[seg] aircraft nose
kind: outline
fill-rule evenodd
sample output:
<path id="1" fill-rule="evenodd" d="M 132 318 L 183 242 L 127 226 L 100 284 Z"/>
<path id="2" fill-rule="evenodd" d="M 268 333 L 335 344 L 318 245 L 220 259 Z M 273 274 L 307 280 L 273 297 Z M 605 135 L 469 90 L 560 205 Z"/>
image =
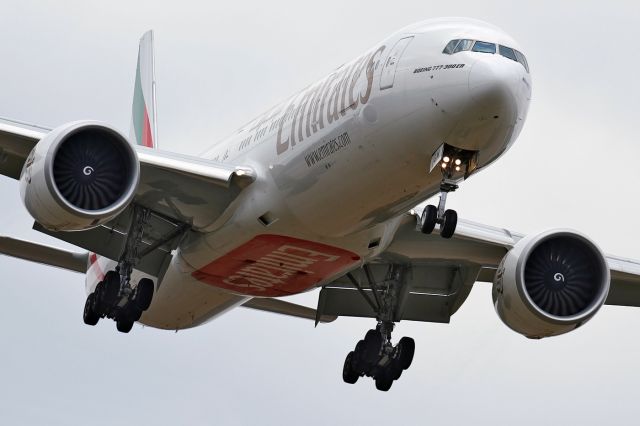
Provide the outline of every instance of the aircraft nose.
<path id="1" fill-rule="evenodd" d="M 467 99 L 466 107 L 462 111 L 456 125 L 448 137 L 452 145 L 469 150 L 492 152 L 500 152 L 512 144 L 521 130 L 527 113 L 529 101 L 531 94 L 531 82 L 526 70 L 520 63 L 494 55 L 484 54 L 487 56 L 477 59 L 470 67 L 467 76 L 468 80 L 466 89 Z"/>
<path id="2" fill-rule="evenodd" d="M 522 76 L 518 69 L 519 63 L 511 64 L 497 63 L 496 61 L 480 60 L 475 62 L 469 74 L 469 88 L 471 98 L 481 107 L 489 113 L 497 115 L 506 111 L 517 111 L 518 107 L 518 88 L 521 83 Z"/>
<path id="3" fill-rule="evenodd" d="M 526 116 L 531 95 L 531 78 L 525 69 L 521 64 L 500 58 L 493 57 L 486 60 L 479 60 L 474 63 L 469 73 L 469 92 L 472 99 L 478 108 L 496 116 L 503 115 L 515 118 L 522 118 Z"/>

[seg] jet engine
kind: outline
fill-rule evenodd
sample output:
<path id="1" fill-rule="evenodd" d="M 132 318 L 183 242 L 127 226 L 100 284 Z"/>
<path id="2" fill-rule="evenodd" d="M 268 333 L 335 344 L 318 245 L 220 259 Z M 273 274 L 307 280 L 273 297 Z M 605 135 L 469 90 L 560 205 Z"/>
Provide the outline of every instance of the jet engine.
<path id="1" fill-rule="evenodd" d="M 609 291 L 610 283 L 610 274 L 607 262 L 601 250 L 588 238 L 574 231 L 564 230 L 552 230 L 540 234 L 527 237 L 517 243 L 502 260 L 495 275 L 492 294 L 495 308 L 502 321 L 513 330 L 530 338 L 540 338 L 563 334 L 575 329 L 591 319 L 604 303 Z"/>
<path id="2" fill-rule="evenodd" d="M 139 182 L 140 168 L 136 152 L 127 139 L 116 130 L 100 122 L 82 121 L 65 124 L 55 129 L 38 142 L 29 155 L 23 167 L 20 178 L 20 191 L 25 206 L 33 218 L 47 229 L 58 231 L 71 231 L 84 230 L 103 224 L 121 213 L 133 199 Z"/>

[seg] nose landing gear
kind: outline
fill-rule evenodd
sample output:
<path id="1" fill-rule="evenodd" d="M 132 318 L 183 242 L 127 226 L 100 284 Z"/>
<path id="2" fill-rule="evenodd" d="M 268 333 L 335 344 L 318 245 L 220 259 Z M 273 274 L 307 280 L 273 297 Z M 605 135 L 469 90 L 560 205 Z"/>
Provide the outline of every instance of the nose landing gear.
<path id="1" fill-rule="evenodd" d="M 438 164 L 442 174 L 442 179 L 440 185 L 440 199 L 437 207 L 433 205 L 427 205 L 423 211 L 420 222 L 420 232 L 427 234 L 431 234 L 435 228 L 436 224 L 440 224 L 440 235 L 444 238 L 448 239 L 452 237 L 455 231 L 457 224 L 457 211 L 450 209 L 446 209 L 446 203 L 448 194 L 458 189 L 458 182 L 469 176 L 477 168 L 477 152 L 460 149 L 443 143 L 433 155 L 431 161 L 430 174 Z"/>
<path id="2" fill-rule="evenodd" d="M 440 186 L 440 198 L 438 207 L 431 205 L 427 205 L 423 211 L 421 219 L 421 232 L 428 234 L 432 233 L 436 224 L 440 224 L 440 235 L 444 238 L 448 239 L 452 237 L 455 231 L 457 224 L 457 211 L 450 209 L 445 210 L 447 197 L 448 193 L 457 190 L 458 186 L 454 181 L 444 178 Z"/>

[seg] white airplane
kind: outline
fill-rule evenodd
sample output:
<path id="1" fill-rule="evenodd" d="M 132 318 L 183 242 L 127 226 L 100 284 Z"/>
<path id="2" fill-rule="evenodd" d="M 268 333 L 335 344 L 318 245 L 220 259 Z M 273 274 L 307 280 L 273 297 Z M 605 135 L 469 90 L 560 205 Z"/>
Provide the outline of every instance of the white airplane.
<path id="1" fill-rule="evenodd" d="M 591 239 L 573 230 L 553 230 L 529 236 L 458 219 L 455 211 L 446 209 L 447 194 L 501 156 L 515 142 L 526 120 L 533 80 L 523 51 L 511 37 L 492 25 L 470 19 L 441 19 L 421 22 L 398 31 L 348 63 L 264 113 L 196 158 L 157 150 L 152 32 L 144 35 L 140 44 L 130 139 L 106 123 L 87 121 L 70 122 L 50 131 L 5 120 L 0 126 L 0 173 L 19 181 L 22 200 L 35 221 L 34 229 L 87 250 L 79 253 L 5 237 L 0 239 L 0 253 L 87 274 L 84 322 L 93 326 L 102 318 L 114 319 L 120 332 L 128 333 L 135 322 L 173 331 L 200 325 L 240 306 L 328 323 L 340 315 L 375 318 L 377 323 L 345 358 L 343 380 L 352 384 L 365 375 L 374 378 L 377 389 L 386 391 L 412 363 L 415 345 L 407 336 L 392 344 L 393 325 L 402 320 L 448 323 L 477 281 L 493 282 L 493 300 L 498 315 L 508 327 L 532 339 L 564 334 L 584 324 L 605 304 L 640 306 L 640 263 L 604 255 Z M 317 309 L 299 306 L 276 298 L 321 288 Z M 439 193 L 439 206 L 427 205 L 418 216 L 416 206 Z"/>

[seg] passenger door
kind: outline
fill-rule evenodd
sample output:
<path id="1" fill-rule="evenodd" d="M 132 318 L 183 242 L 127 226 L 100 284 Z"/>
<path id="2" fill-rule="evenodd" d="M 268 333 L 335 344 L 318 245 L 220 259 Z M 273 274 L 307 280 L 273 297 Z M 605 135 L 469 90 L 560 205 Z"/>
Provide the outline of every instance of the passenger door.
<path id="1" fill-rule="evenodd" d="M 393 87 L 397 65 L 405 49 L 413 38 L 412 36 L 401 39 L 395 44 L 387 58 L 381 73 L 380 86 L 381 90 L 387 89 Z"/>

